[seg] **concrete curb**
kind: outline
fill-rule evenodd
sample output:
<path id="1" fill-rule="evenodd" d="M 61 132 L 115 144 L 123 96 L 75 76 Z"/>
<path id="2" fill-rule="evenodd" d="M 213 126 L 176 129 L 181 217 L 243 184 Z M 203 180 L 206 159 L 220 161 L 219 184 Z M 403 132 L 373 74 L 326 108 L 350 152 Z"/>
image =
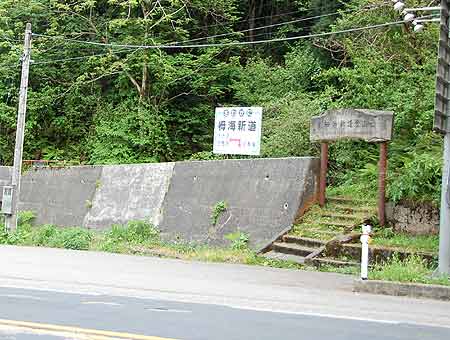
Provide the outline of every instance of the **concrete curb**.
<path id="1" fill-rule="evenodd" d="M 356 292 L 387 295 L 398 296 L 405 296 L 417 298 L 426 298 L 445 301 L 450 301 L 450 287 L 446 286 L 422 284 L 393 282 L 374 280 L 362 280 L 358 279 L 353 281 L 353 291 Z"/>

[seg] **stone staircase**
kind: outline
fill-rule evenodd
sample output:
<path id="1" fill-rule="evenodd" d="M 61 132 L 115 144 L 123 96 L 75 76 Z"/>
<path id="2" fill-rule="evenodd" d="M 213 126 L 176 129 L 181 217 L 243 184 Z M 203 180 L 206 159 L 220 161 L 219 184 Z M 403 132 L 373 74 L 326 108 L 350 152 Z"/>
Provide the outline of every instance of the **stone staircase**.
<path id="1" fill-rule="evenodd" d="M 269 259 L 284 260 L 294 262 L 300 264 L 312 264 L 316 266 L 327 265 L 341 267 L 359 265 L 351 259 L 345 258 L 334 258 L 326 257 L 326 252 L 327 246 L 333 242 L 339 242 L 344 236 L 356 231 L 356 228 L 376 214 L 375 202 L 358 200 L 344 197 L 332 197 L 327 200 L 327 204 L 323 209 L 316 205 L 302 217 L 289 233 L 280 237 L 269 249 L 263 256 Z"/>
<path id="2" fill-rule="evenodd" d="M 297 236 L 287 234 L 289 235 L 283 235 L 281 239 L 273 243 L 270 251 L 264 254 L 264 257 L 271 259 L 284 260 L 294 262 L 300 264 L 304 264 L 307 259 L 312 257 L 316 253 L 323 251 L 326 244 L 326 242 L 319 239 L 315 239 Z"/>

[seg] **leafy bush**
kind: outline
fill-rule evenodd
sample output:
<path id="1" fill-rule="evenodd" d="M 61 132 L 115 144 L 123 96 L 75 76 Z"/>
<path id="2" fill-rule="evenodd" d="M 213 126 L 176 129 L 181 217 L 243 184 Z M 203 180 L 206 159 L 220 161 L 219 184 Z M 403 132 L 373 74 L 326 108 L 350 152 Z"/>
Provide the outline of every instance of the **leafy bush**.
<path id="1" fill-rule="evenodd" d="M 106 233 L 106 238 L 113 241 L 118 242 L 125 242 L 128 240 L 127 229 L 125 226 L 117 225 L 113 225 L 110 231 Z"/>
<path id="2" fill-rule="evenodd" d="M 2 235 L 0 239 L 4 243 L 12 245 L 24 244 L 26 245 L 30 243 L 30 239 L 32 232 L 32 222 L 35 217 L 34 213 L 29 211 L 22 211 L 24 212 L 19 212 L 18 217 L 17 229 L 15 231 L 7 233 L 7 232 L 3 230 Z"/>
<path id="3" fill-rule="evenodd" d="M 125 226 L 117 225 L 113 225 L 110 231 L 106 233 L 104 242 L 106 248 L 111 248 L 112 243 L 121 243 L 126 242 L 134 244 L 151 243 L 158 243 L 160 240 L 160 231 L 155 227 L 149 223 L 144 221 L 131 221 Z"/>
<path id="4" fill-rule="evenodd" d="M 48 246 L 50 243 L 52 239 L 56 238 L 59 231 L 58 230 L 56 226 L 52 225 L 45 225 L 38 227 L 33 231 L 31 239 L 32 244 L 36 246 Z"/>
<path id="5" fill-rule="evenodd" d="M 160 241 L 160 231 L 156 227 L 149 223 L 144 221 L 130 221 L 127 226 L 127 240 L 132 243 L 156 242 Z"/>
<path id="6" fill-rule="evenodd" d="M 223 155 L 217 155 L 210 151 L 204 151 L 196 153 L 195 153 L 191 155 L 190 160 L 204 161 L 207 160 L 221 160 L 225 159 L 225 156 Z"/>
<path id="7" fill-rule="evenodd" d="M 8 242 L 8 234 L 5 229 L 6 228 L 0 228 L 0 244 L 7 244 Z"/>
<path id="8" fill-rule="evenodd" d="M 89 250 L 92 239 L 92 234 L 87 230 L 79 227 L 63 228 L 59 228 L 53 225 L 43 225 L 33 230 L 30 239 L 31 239 L 30 244 L 36 246 L 41 246 L 79 250 Z"/>
<path id="9" fill-rule="evenodd" d="M 249 235 L 238 230 L 236 232 L 225 235 L 225 238 L 230 241 L 231 241 L 231 246 L 230 244 L 231 249 L 238 251 L 240 251 L 248 249 L 249 237 Z"/>
<path id="10" fill-rule="evenodd" d="M 220 201 L 216 203 L 212 209 L 211 216 L 211 224 L 215 227 L 221 214 L 225 212 L 227 209 L 227 203 L 224 201 Z"/>
<path id="11" fill-rule="evenodd" d="M 68 228 L 64 229 L 60 229 L 50 240 L 48 245 L 56 247 L 61 247 L 66 249 L 79 250 L 88 250 L 90 246 L 92 239 L 92 235 L 88 230 L 80 228 Z"/>
<path id="12" fill-rule="evenodd" d="M 134 101 L 129 100 L 115 106 L 110 103 L 106 104 L 104 108 L 98 112 L 95 121 L 95 134 L 89 139 L 88 144 L 91 154 L 91 163 L 113 164 L 128 163 L 150 163 L 163 160 L 162 155 L 171 153 L 168 144 L 168 138 L 164 119 L 159 115 L 150 107 Z M 105 144 L 105 140 L 110 141 Z"/>
<path id="13" fill-rule="evenodd" d="M 27 226 L 31 225 L 35 218 L 35 213 L 31 211 L 20 211 L 18 215 L 18 226 L 19 228 L 26 225 Z"/>
<path id="14" fill-rule="evenodd" d="M 397 202 L 403 199 L 411 199 L 421 201 L 431 201 L 437 204 L 440 200 L 440 190 L 442 171 L 442 158 L 437 158 L 434 154 L 426 153 L 411 153 L 403 157 L 403 166 L 393 172 L 392 179 L 389 183 L 388 194 L 392 201 Z"/>

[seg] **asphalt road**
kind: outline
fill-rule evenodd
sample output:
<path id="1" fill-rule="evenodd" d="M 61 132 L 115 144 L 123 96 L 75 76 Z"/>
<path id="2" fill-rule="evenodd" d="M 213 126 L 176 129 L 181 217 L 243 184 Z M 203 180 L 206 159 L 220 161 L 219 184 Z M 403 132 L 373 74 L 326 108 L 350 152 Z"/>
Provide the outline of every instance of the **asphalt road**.
<path id="1" fill-rule="evenodd" d="M 407 340 L 450 339 L 450 329 L 398 323 L 374 322 L 307 315 L 255 311 L 215 305 L 187 303 L 125 297 L 99 295 L 95 296 L 9 288 L 1 288 L 0 293 L 0 307 L 3 319 L 31 321 L 37 323 L 63 325 L 82 328 L 147 335 L 173 339 L 204 340 L 257 339 L 261 340 L 278 339 L 290 340 L 309 339 L 334 339 L 338 340 L 359 339 L 402 339 Z M 45 335 L 19 334 L 14 335 L 13 339 L 29 339 L 32 335 L 40 339 Z"/>
<path id="2" fill-rule="evenodd" d="M 444 302 L 359 294 L 351 293 L 352 277 L 333 274 L 296 271 L 236 265 L 210 264 L 87 252 L 78 252 L 50 249 L 0 247 L 0 339 L 116 339 L 120 338 L 162 340 L 169 339 L 228 339 L 297 339 L 403 339 L 407 340 L 450 339 L 450 304 Z"/>

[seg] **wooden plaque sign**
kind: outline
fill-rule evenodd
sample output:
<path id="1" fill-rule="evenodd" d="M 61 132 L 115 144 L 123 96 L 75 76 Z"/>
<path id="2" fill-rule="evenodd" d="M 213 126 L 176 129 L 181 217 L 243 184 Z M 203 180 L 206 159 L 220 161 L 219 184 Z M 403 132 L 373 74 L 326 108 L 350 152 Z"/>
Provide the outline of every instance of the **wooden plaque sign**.
<path id="1" fill-rule="evenodd" d="M 330 110 L 319 116 L 312 117 L 311 122 L 310 137 L 311 141 L 335 141 L 343 139 L 360 139 L 369 142 L 384 142 L 392 140 L 393 120 L 394 112 L 360 109 L 341 109 L 337 110 Z"/>

